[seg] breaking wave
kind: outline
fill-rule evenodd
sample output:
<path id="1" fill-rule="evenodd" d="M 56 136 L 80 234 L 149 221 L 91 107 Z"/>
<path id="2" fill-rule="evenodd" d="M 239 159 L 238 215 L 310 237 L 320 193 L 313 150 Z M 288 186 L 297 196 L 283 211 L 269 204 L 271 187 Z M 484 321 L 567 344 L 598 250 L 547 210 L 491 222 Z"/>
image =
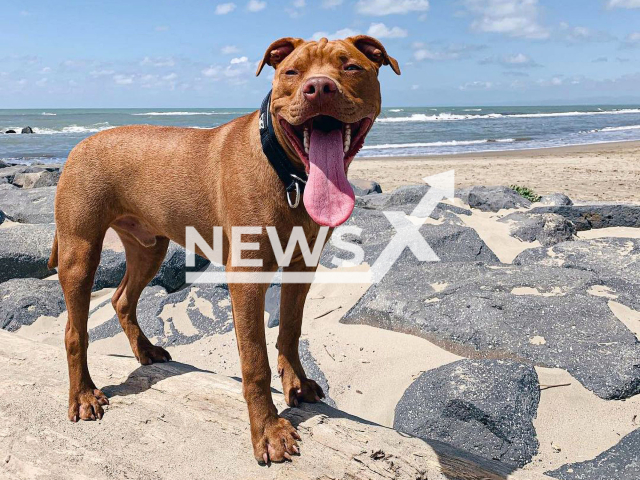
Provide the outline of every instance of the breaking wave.
<path id="1" fill-rule="evenodd" d="M 64 127 L 60 130 L 53 129 L 49 128 L 40 128 L 36 127 L 32 130 L 37 134 L 44 134 L 48 135 L 59 134 L 87 133 L 95 133 L 115 127 L 105 122 L 100 124 L 95 124 L 91 126 L 86 126 L 72 125 Z"/>
<path id="2" fill-rule="evenodd" d="M 456 140 L 450 141 L 429 142 L 423 143 L 386 144 L 380 145 L 370 145 L 362 147 L 362 150 L 380 150 L 391 149 L 414 148 L 435 147 L 458 146 L 465 146 L 485 144 L 496 143 L 511 143 L 532 140 L 529 138 L 506 138 L 504 139 L 488 139 L 461 141 Z"/>
<path id="3" fill-rule="evenodd" d="M 214 111 L 206 112 L 182 111 L 170 111 L 166 112 L 157 112 L 135 113 L 130 115 L 137 116 L 195 116 L 202 115 L 206 116 L 219 115 L 235 115 L 240 114 L 246 112 L 237 112 L 233 111 L 225 112 L 218 112 Z"/>
<path id="4" fill-rule="evenodd" d="M 484 115 L 480 115 L 443 113 L 431 115 L 416 113 L 406 117 L 396 117 L 378 118 L 376 122 L 385 123 L 410 122 L 431 122 L 448 121 L 477 120 L 507 118 L 534 118 L 557 117 L 587 116 L 598 115 L 607 115 L 636 114 L 640 113 L 640 109 L 620 109 L 621 110 L 585 111 L 540 113 L 522 114 L 507 114 L 493 113 Z"/>

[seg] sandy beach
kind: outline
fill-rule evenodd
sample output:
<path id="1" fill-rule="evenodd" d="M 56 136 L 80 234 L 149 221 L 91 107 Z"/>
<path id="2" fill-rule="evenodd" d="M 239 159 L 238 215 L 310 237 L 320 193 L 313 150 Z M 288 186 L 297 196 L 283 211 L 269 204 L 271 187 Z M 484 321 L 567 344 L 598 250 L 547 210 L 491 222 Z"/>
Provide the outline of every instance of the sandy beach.
<path id="1" fill-rule="evenodd" d="M 621 342 L 620 352 L 636 351 L 635 338 L 640 338 L 640 316 L 633 290 L 639 233 L 637 213 L 624 214 L 599 201 L 625 205 L 636 213 L 640 200 L 640 141 L 551 149 L 427 157 L 360 159 L 353 163 L 351 177 L 380 182 L 384 193 L 403 185 L 419 184 L 423 177 L 455 169 L 457 189 L 475 185 L 524 185 L 539 194 L 564 193 L 578 203 L 591 202 L 586 218 L 602 217 L 601 224 L 584 226 L 564 238 L 557 237 L 550 250 L 529 266 L 518 262 L 547 245 L 543 236 L 528 239 L 514 233 L 527 222 L 520 215 L 543 219 L 557 235 L 563 236 L 561 216 L 535 214 L 541 204 L 504 206 L 491 210 L 469 207 L 462 198 L 444 200 L 440 206 L 446 214 L 438 219 L 415 219 L 425 223 L 424 232 L 441 255 L 451 253 L 454 257 L 414 272 L 417 286 L 428 285 L 416 312 L 457 297 L 465 306 L 486 295 L 507 311 L 522 300 L 543 307 L 519 310 L 521 329 L 534 328 L 529 335 L 501 346 L 515 349 L 503 359 L 528 355 L 536 378 L 535 414 L 531 419 L 535 452 L 521 468 L 499 478 L 541 478 L 547 472 L 603 456 L 639 429 L 640 395 L 606 396 L 596 382 L 604 376 L 625 385 L 624 362 L 636 361 L 623 356 L 610 372 L 591 357 L 593 352 Z M 106 417 L 93 427 L 113 432 L 92 446 L 88 440 L 97 431 L 90 425 L 68 426 L 64 418 L 66 387 L 63 343 L 66 311 L 32 310 L 32 299 L 23 305 L 5 296 L 6 318 L 22 317 L 20 329 L 6 335 L 0 359 L 15 368 L 6 380 L 0 381 L 0 392 L 11 392 L 10 401 L 0 409 L 0 449 L 9 478 L 31 478 L 34 472 L 59 472 L 51 478 L 65 478 L 65 460 L 77 454 L 90 458 L 98 451 L 107 451 L 95 465 L 128 466 L 134 478 L 144 478 L 157 467 L 153 460 L 169 444 L 184 443 L 190 450 L 204 443 L 215 446 L 215 462 L 198 457 L 188 468 L 179 449 L 166 459 L 198 477 L 203 468 L 227 478 L 246 478 L 260 474 L 266 478 L 315 478 L 318 459 L 326 455 L 325 446 L 312 419 L 302 423 L 309 439 L 304 455 L 280 473 L 276 470 L 260 471 L 247 451 L 247 423 L 241 421 L 245 412 L 237 382 L 241 374 L 234 329 L 209 330 L 208 325 L 226 325 L 230 302 L 213 300 L 204 286 L 187 286 L 173 294 L 149 289 L 138 315 L 152 342 L 166 346 L 176 362 L 151 368 L 136 366 L 126 337 L 117 324 L 110 300 L 120 276 L 91 296 L 89 359 L 100 385 L 114 384 Z M 376 310 L 369 310 L 360 322 L 344 321 L 359 304 L 376 305 L 366 294 L 375 286 L 364 284 L 335 285 L 313 284 L 305 307 L 301 341 L 312 376 L 325 382 L 329 405 L 338 409 L 326 417 L 314 410 L 318 422 L 330 422 L 325 433 L 331 439 L 338 431 L 358 436 L 367 450 L 378 444 L 407 449 L 392 436 L 403 396 L 421 376 L 483 357 L 465 346 L 466 339 L 451 343 L 442 329 L 433 339 L 414 330 L 367 320 Z M 16 207 L 6 199 L 8 216 L 0 226 L 6 248 L 37 229 L 44 240 L 33 239 L 33 261 L 48 255 L 54 187 L 20 189 L 7 186 L 4 196 L 24 199 Z M 51 434 L 79 446 L 61 458 L 55 451 L 36 461 L 14 444 L 47 443 Z M 278 328 L 265 328 L 274 392 L 280 389 L 276 366 Z M 427 442 L 417 443 L 412 455 L 437 479 L 444 462 L 430 463 L 423 460 L 434 456 Z M 25 290 L 43 295 L 36 303 L 46 305 L 45 285 L 57 284 L 57 275 L 26 279 Z M 124 266 L 124 251 L 113 231 L 105 239 L 104 248 L 118 265 Z M 478 311 L 472 322 L 473 332 L 468 338 L 481 337 L 496 317 Z M 336 465 L 327 460 L 323 471 L 353 469 L 359 476 L 365 468 L 348 455 Z M 46 391 L 55 401 L 42 407 L 30 389 L 40 388 L 45 376 L 56 378 Z M 143 436 L 144 460 L 123 445 L 123 435 Z M 40 356 L 27 357 L 34 346 L 55 362 L 48 369 L 38 363 L 28 373 L 22 363 L 41 362 Z M 361 209 L 359 219 L 380 230 L 376 209 Z M 566 314 L 565 305 L 575 309 L 576 330 L 564 330 Z M 181 417 L 204 416 L 206 427 L 194 436 L 193 424 Z M 384 308 L 394 308 L 393 287 L 381 291 Z M 529 353 L 530 345 L 555 352 L 551 360 Z M 604 337 L 595 349 L 589 336 L 581 337 L 583 329 Z M 483 272 L 478 280 L 459 276 L 458 269 Z M 465 316 L 455 304 L 448 314 L 453 323 Z M 8 417 L 25 418 L 22 430 L 7 422 Z M 437 325 L 438 315 L 430 311 L 426 325 Z M 568 344 L 572 354 L 565 358 L 559 344 Z M 493 435 L 478 424 L 476 431 L 490 439 Z M 566 358 L 581 358 L 576 367 L 565 363 Z M 580 309 L 587 304 L 598 310 L 593 315 Z M 461 319 L 454 331 L 464 331 L 468 326 Z M 420 326 L 419 318 L 411 312 L 406 318 Z M 284 409 L 281 395 L 276 393 L 277 408 Z M 576 283 L 575 275 L 587 276 L 586 283 Z M 225 448 L 227 442 L 237 444 L 240 437 L 239 448 Z M 168 300 L 162 304 L 155 304 L 157 295 Z M 91 468 L 84 459 L 77 469 Z M 499 386 L 508 381 L 496 373 Z M 411 463 L 397 455 L 393 462 Z M 576 258 L 581 268 L 569 264 Z M 265 327 L 271 318 L 265 312 Z"/>
<path id="2" fill-rule="evenodd" d="M 595 201 L 640 202 L 640 142 L 632 141 L 541 149 L 434 156 L 369 158 L 357 159 L 350 168 L 351 178 L 375 180 L 382 186 L 383 191 L 389 191 L 399 186 L 421 183 L 423 177 L 454 169 L 457 189 L 475 185 L 510 185 L 515 184 L 531 188 L 540 195 L 561 192 L 576 200 Z"/>

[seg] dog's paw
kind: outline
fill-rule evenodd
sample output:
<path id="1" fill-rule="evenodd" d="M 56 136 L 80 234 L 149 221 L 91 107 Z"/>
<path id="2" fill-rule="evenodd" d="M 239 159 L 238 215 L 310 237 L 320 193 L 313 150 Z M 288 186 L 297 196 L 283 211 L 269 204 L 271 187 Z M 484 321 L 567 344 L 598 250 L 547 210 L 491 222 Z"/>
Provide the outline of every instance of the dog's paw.
<path id="1" fill-rule="evenodd" d="M 109 404 L 109 401 L 102 391 L 98 389 L 85 389 L 76 394 L 71 395 L 69 404 L 68 417 L 70 421 L 75 422 L 79 420 L 91 420 L 102 419 L 104 412 L 102 406 Z"/>
<path id="2" fill-rule="evenodd" d="M 291 407 L 297 407 L 301 401 L 311 403 L 319 402 L 325 395 L 322 389 L 314 380 L 306 379 L 301 380 L 297 378 L 292 380 L 289 385 L 285 385 L 283 380 L 283 388 L 287 405 Z"/>
<path id="3" fill-rule="evenodd" d="M 280 417 L 273 417 L 266 421 L 261 437 L 255 441 L 253 446 L 256 459 L 260 464 L 267 465 L 271 462 L 282 462 L 286 460 L 290 461 L 292 455 L 299 455 L 299 448 L 296 440 L 300 440 L 300 437 L 296 430 L 289 421 Z"/>
<path id="4" fill-rule="evenodd" d="M 154 363 L 160 363 L 167 362 L 171 361 L 171 356 L 163 347 L 155 346 L 150 343 L 138 347 L 136 352 L 134 353 L 139 362 L 143 365 L 150 365 Z"/>

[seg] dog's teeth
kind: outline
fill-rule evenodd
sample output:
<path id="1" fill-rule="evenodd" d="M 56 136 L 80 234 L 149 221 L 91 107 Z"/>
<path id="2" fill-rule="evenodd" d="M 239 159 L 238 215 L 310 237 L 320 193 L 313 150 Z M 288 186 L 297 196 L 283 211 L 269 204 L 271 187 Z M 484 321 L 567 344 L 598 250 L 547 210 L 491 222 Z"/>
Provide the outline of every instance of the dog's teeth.
<path id="1" fill-rule="evenodd" d="M 304 149 L 306 154 L 308 155 L 309 153 L 309 143 L 310 145 L 309 137 L 309 129 L 305 127 L 304 131 L 303 140 Z"/>
<path id="2" fill-rule="evenodd" d="M 345 155 L 348 152 L 351 145 L 351 129 L 350 125 L 345 126 L 344 146 L 344 151 Z"/>

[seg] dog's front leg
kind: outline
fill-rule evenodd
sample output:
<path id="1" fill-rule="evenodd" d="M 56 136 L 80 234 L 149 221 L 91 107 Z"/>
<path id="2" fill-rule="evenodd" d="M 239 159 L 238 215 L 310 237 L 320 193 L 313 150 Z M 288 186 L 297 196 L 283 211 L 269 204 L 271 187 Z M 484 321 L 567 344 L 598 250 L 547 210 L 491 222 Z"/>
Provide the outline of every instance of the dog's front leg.
<path id="1" fill-rule="evenodd" d="M 307 378 L 299 357 L 299 342 L 305 301 L 310 288 L 310 284 L 302 283 L 284 283 L 281 290 L 281 299 L 279 333 L 277 343 L 278 353 L 278 372 L 282 380 L 283 390 L 286 402 L 290 407 L 298 406 L 299 402 L 316 402 L 325 397 L 321 387 L 313 380 Z M 307 267 L 303 260 L 284 268 L 284 272 L 307 272 L 311 273 L 315 271 L 316 267 Z"/>
<path id="2" fill-rule="evenodd" d="M 233 314 L 241 365 L 243 384 L 243 393 L 248 406 L 253 448 L 256 459 L 261 463 L 276 462 L 290 459 L 290 455 L 298 453 L 296 439 L 300 438 L 295 429 L 288 420 L 279 417 L 272 399 L 270 387 L 271 374 L 267 353 L 264 322 L 264 307 L 267 284 L 230 283 L 229 288 L 232 301 Z"/>

